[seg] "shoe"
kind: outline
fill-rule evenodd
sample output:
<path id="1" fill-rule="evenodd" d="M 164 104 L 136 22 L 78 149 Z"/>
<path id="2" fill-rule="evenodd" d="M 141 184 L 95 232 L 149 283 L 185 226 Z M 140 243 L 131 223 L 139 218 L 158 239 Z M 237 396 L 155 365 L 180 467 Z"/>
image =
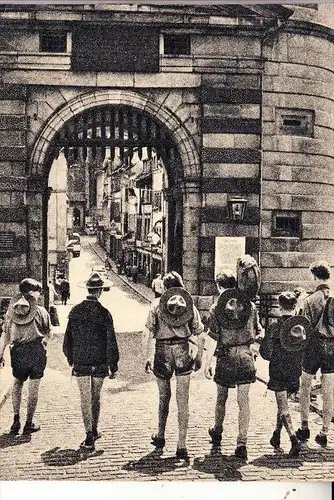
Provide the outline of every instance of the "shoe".
<path id="1" fill-rule="evenodd" d="M 270 445 L 274 447 L 276 449 L 280 448 L 280 431 L 276 430 L 275 430 L 270 440 Z"/>
<path id="2" fill-rule="evenodd" d="M 307 429 L 303 429 L 299 428 L 296 432 L 296 436 L 299 441 L 302 442 L 306 442 L 310 437 L 310 432 L 308 428 Z"/>
<path id="3" fill-rule="evenodd" d="M 165 439 L 160 437 L 156 435 L 152 435 L 151 440 L 151 444 L 155 446 L 156 448 L 160 448 L 160 449 L 164 448 L 165 444 Z"/>
<path id="4" fill-rule="evenodd" d="M 291 442 L 291 448 L 289 452 L 289 456 L 294 457 L 298 457 L 301 450 L 301 444 L 298 440 L 296 436 L 293 436 L 290 438 Z"/>
<path id="5" fill-rule="evenodd" d="M 239 445 L 241 446 L 237 446 L 235 450 L 235 456 L 240 459 L 247 460 L 248 456 L 247 453 L 247 449 L 245 445 Z"/>
<path id="6" fill-rule="evenodd" d="M 19 432 L 21 425 L 19 421 L 14 421 L 11 427 L 9 432 L 11 435 L 15 435 L 19 434 Z"/>
<path id="7" fill-rule="evenodd" d="M 93 429 L 93 436 L 95 441 L 100 438 L 101 438 L 102 435 L 103 434 L 96 429 Z"/>
<path id="8" fill-rule="evenodd" d="M 87 450 L 94 450 L 95 448 L 95 441 L 94 436 L 92 432 L 88 432 L 86 435 L 86 439 L 80 444 L 80 448 L 86 449 Z"/>
<path id="9" fill-rule="evenodd" d="M 180 460 L 187 460 L 189 458 L 188 453 L 186 448 L 177 448 L 176 453 L 176 458 Z"/>
<path id="10" fill-rule="evenodd" d="M 315 438 L 316 443 L 325 448 L 327 447 L 327 435 L 317 434 Z"/>
<path id="11" fill-rule="evenodd" d="M 28 424 L 26 423 L 23 429 L 23 434 L 25 435 L 30 434 L 36 432 L 40 430 L 40 426 L 33 423 Z"/>
<path id="12" fill-rule="evenodd" d="M 209 427 L 208 432 L 211 438 L 211 443 L 215 446 L 220 446 L 221 444 L 222 437 L 222 433 L 218 431 L 214 428 L 210 428 Z"/>

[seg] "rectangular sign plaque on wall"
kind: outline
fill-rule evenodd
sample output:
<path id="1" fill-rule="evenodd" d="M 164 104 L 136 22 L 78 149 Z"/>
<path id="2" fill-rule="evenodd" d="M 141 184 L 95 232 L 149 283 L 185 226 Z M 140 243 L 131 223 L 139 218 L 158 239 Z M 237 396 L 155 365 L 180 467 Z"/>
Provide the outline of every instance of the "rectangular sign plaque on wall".
<path id="1" fill-rule="evenodd" d="M 216 237 L 215 240 L 215 277 L 218 272 L 224 269 L 229 269 L 235 273 L 236 269 L 237 259 L 245 255 L 246 239 L 245 237 Z"/>

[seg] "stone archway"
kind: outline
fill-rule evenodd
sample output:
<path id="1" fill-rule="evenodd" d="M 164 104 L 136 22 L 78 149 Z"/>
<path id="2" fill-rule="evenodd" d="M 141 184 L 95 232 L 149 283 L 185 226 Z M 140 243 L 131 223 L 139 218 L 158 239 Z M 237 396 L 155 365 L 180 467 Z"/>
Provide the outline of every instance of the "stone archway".
<path id="1" fill-rule="evenodd" d="M 108 105 L 127 105 L 146 112 L 155 120 L 163 124 L 167 129 L 176 146 L 180 157 L 183 173 L 183 264 L 184 283 L 193 295 L 198 295 L 198 271 L 199 265 L 198 242 L 200 227 L 200 216 L 201 198 L 199 189 L 200 171 L 200 159 L 193 138 L 176 114 L 163 105 L 142 94 L 128 90 L 97 90 L 91 93 L 79 96 L 69 101 L 50 117 L 36 141 L 32 153 L 29 168 L 30 176 L 40 181 L 39 193 L 33 190 L 27 193 L 27 202 L 33 212 L 40 215 L 41 227 L 34 230 L 30 238 L 35 251 L 31 253 L 31 261 L 30 268 L 36 276 L 46 282 L 45 271 L 45 263 L 46 257 L 43 253 L 43 242 L 47 237 L 47 233 L 44 214 L 47 201 L 45 192 L 47 184 L 48 172 L 47 157 L 55 137 L 68 121 L 77 115 L 92 108 Z M 43 271 L 39 269 L 41 260 L 43 264 Z"/>
<path id="2" fill-rule="evenodd" d="M 168 130 L 176 145 L 180 155 L 185 179 L 198 179 L 200 175 L 200 162 L 198 153 L 193 139 L 176 114 L 171 111 L 166 107 L 151 100 L 147 96 L 128 90 L 99 90 L 92 93 L 82 95 L 71 100 L 65 105 L 51 116 L 43 129 L 36 142 L 32 152 L 30 166 L 30 174 L 45 177 L 45 161 L 47 153 L 54 137 L 65 124 L 69 120 L 79 113 L 94 107 L 106 105 L 128 105 L 146 112 L 157 121 L 162 123 Z"/>

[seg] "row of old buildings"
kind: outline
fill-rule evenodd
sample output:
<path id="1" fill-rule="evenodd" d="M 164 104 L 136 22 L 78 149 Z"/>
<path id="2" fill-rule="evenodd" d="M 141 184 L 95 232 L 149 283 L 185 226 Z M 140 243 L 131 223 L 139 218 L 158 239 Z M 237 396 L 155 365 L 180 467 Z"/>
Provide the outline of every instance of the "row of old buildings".
<path id="1" fill-rule="evenodd" d="M 0 4 L 0 253 L 0 297 L 13 294 L 20 279 L 28 275 L 41 279 L 47 288 L 50 223 L 48 216 L 51 168 L 62 149 L 69 165 L 69 179 L 76 179 L 75 171 L 84 172 L 69 204 L 73 209 L 71 220 L 77 228 L 95 214 L 101 225 L 99 236 L 108 253 L 118 260 L 127 259 L 145 268 L 159 268 L 160 255 L 164 268 L 180 269 L 187 287 L 203 309 L 210 307 L 215 290 L 214 273 L 219 265 L 233 266 L 238 256 L 248 252 L 259 261 L 262 275 L 261 296 L 266 297 L 297 286 L 312 290 L 308 268 L 313 259 L 322 258 L 334 266 L 334 139 L 334 11 L 331 3 L 298 5 L 268 4 L 184 5 L 159 3 L 155 4 L 80 4 L 66 5 Z M 158 193 L 160 181 L 163 195 L 159 211 Z"/>

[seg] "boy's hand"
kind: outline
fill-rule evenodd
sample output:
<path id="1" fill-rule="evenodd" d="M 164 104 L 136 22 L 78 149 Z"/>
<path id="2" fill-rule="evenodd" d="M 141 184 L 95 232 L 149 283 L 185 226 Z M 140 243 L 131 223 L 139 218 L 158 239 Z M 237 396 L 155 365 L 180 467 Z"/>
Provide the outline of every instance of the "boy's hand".
<path id="1" fill-rule="evenodd" d="M 212 379 L 213 377 L 213 368 L 212 361 L 211 363 L 207 363 L 204 370 L 205 377 L 208 379 Z"/>
<path id="2" fill-rule="evenodd" d="M 109 379 L 113 379 L 116 378 L 117 372 L 117 367 L 116 369 L 113 367 L 109 367 L 108 372 Z"/>
<path id="3" fill-rule="evenodd" d="M 150 358 L 146 361 L 145 366 L 145 372 L 147 373 L 151 373 L 149 372 L 153 371 L 153 360 Z"/>

